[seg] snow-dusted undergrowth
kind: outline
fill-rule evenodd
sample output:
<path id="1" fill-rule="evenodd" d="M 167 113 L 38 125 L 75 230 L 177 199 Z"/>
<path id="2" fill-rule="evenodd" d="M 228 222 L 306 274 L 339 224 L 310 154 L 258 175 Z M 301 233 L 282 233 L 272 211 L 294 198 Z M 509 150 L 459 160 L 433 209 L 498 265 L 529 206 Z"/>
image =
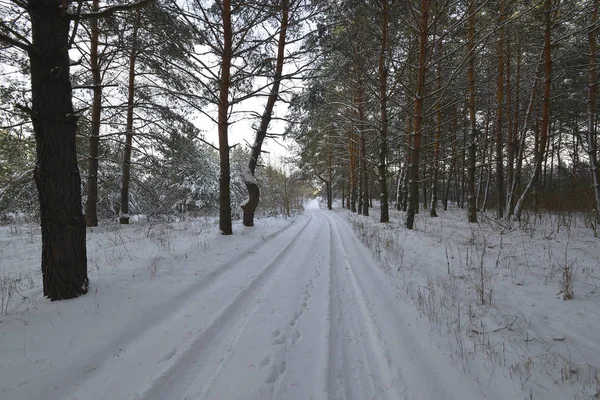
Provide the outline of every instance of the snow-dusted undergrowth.
<path id="1" fill-rule="evenodd" d="M 392 211 L 390 224 L 378 224 L 378 210 L 372 210 L 370 218 L 343 211 L 361 239 L 373 252 L 383 268 L 397 286 L 400 297 L 412 301 L 457 367 L 477 377 L 481 384 L 492 386 L 511 380 L 515 386 L 516 398 L 549 399 L 585 398 L 600 395 L 600 240 L 596 238 L 583 217 L 571 214 L 559 215 L 525 215 L 525 223 L 508 225 L 480 213 L 480 224 L 468 224 L 464 210 L 455 209 L 440 213 L 439 218 L 430 218 L 428 212 L 417 214 L 416 229 L 410 232 L 403 227 L 404 212 Z M 572 295 L 573 299 L 563 300 Z"/>

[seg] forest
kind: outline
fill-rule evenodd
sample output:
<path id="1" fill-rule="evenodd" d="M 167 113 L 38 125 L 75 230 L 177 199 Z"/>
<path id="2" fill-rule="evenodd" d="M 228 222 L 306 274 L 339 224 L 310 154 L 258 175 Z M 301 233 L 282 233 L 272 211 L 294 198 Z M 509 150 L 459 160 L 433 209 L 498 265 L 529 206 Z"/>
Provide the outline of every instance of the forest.
<path id="1" fill-rule="evenodd" d="M 493 210 L 497 219 L 520 219 L 523 209 L 582 212 L 596 233 L 599 215 L 600 191 L 597 145 L 597 66 L 598 1 L 322 1 L 290 0 L 243 2 L 147 1 L 119 4 L 85 1 L 53 2 L 6 1 L 0 5 L 2 157 L 1 202 L 4 217 L 21 212 L 40 219 L 48 250 L 41 264 L 50 271 L 67 264 L 75 286 L 47 292 L 50 298 L 74 297 L 85 287 L 85 226 L 97 226 L 98 219 L 116 216 L 126 224 L 131 213 L 159 214 L 219 211 L 221 232 L 231 234 L 231 220 L 243 214 L 245 225 L 251 226 L 260 194 L 254 175 L 259 174 L 265 195 L 273 197 L 262 203 L 265 209 L 292 209 L 315 187 L 321 186 L 330 208 L 334 196 L 352 211 L 367 215 L 374 198 L 381 204 L 380 222 L 389 222 L 389 205 L 406 212 L 405 226 L 412 230 L 418 208 L 434 217 L 450 203 L 466 210 L 469 222 L 477 222 L 477 211 Z M 262 151 L 263 141 L 284 137 L 289 142 L 289 172 L 274 164 Z M 228 129 L 241 121 L 250 121 L 251 129 L 243 143 L 230 143 Z M 283 132 L 269 131 L 272 118 L 287 122 Z"/>
<path id="2" fill-rule="evenodd" d="M 329 369 L 343 371 L 336 377 L 328 373 L 321 398 L 376 398 L 375 384 L 360 379 L 377 375 L 392 382 L 401 366 L 383 363 L 398 326 L 414 319 L 388 304 L 396 300 L 386 285 L 391 284 L 409 300 L 434 333 L 447 333 L 452 358 L 467 373 L 471 363 L 493 369 L 498 365 L 533 398 L 546 398 L 557 382 L 572 384 L 575 395 L 600 393 L 597 340 L 589 328 L 599 315 L 587 306 L 597 299 L 600 222 L 599 109 L 599 0 L 0 0 L 0 232 L 7 232 L 0 239 L 0 316 L 37 311 L 36 288 L 41 287 L 40 297 L 71 311 L 69 302 L 53 302 L 80 297 L 81 316 L 125 295 L 113 287 L 103 296 L 97 297 L 106 275 L 161 282 L 168 269 L 174 282 L 197 282 L 199 289 L 166 286 L 168 319 L 187 300 L 201 308 L 212 295 L 223 309 L 210 311 L 211 325 L 195 340 L 211 351 L 188 349 L 173 367 L 194 371 L 194 356 L 210 363 L 221 354 L 214 338 L 222 335 L 232 348 L 243 342 L 245 325 L 267 330 L 245 306 L 262 300 L 276 310 L 278 297 L 286 300 L 281 312 L 294 315 L 288 326 L 272 332 L 275 344 L 295 345 L 305 333 L 330 355 Z M 273 368 L 266 379 L 272 398 L 305 398 L 284 396 L 286 378 L 310 382 L 309 375 L 286 375 L 286 352 L 277 351 L 260 362 Z M 159 376 L 139 398 L 177 398 L 193 389 L 169 370 L 175 389 L 163 387 Z M 315 320 L 327 314 L 328 338 L 293 326 L 313 310 Z M 270 288 L 280 275 L 305 287 L 280 285 L 271 298 L 258 287 Z M 228 384 L 208 368 L 203 379 L 225 394 Z M 160 321 L 154 326 L 132 319 L 136 332 L 152 328 L 167 338 L 170 332 Z M 441 385 L 429 387 L 431 399 L 461 392 Z M 559 300 L 575 300 L 557 305 L 544 297 L 556 282 Z M 161 364 L 178 355 L 178 342 L 170 354 L 155 353 Z M 311 309 L 308 305 L 313 294 L 328 309 Z M 341 339 L 365 331 L 352 348 Z M 420 378 L 409 373 L 400 378 L 408 388 Z M 354 376 L 346 367 L 346 358 L 361 365 Z M 225 379 L 239 373 L 224 361 Z M 78 388 L 69 386 L 54 393 L 57 399 Z M 208 383 L 195 398 L 211 398 Z M 139 307 L 156 304 L 140 293 Z M 369 268 L 376 265 L 384 272 L 385 283 Z M 548 335 L 539 326 L 555 318 Z M 334 309 L 347 316 L 333 324 Z M 372 310 L 392 310 L 388 320 Z M 392 390 L 381 398 L 399 399 Z M 124 325 L 134 313 L 120 316 Z M 249 356 L 238 362 L 255 365 Z M 217 237 L 206 234 L 214 224 Z M 249 269 L 236 275 L 240 263 Z M 291 294 L 304 300 L 292 304 Z M 177 262 L 186 267 L 175 274 Z"/>

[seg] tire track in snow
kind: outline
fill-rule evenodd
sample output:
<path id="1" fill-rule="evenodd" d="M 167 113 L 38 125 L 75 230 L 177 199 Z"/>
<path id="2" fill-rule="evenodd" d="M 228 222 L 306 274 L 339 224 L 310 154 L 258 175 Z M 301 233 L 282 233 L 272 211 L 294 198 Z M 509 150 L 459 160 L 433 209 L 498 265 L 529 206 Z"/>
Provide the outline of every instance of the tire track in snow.
<path id="1" fill-rule="evenodd" d="M 317 387 L 316 396 L 322 396 L 327 394 L 326 378 L 320 388 L 317 381 L 318 377 L 327 377 L 327 349 L 323 347 L 327 342 L 328 331 L 324 336 L 319 329 L 318 320 L 323 321 L 325 326 L 329 327 L 328 321 L 328 281 L 323 282 L 325 278 L 321 278 L 323 266 L 331 266 L 331 259 L 319 259 L 316 248 L 326 242 L 327 251 L 323 255 L 330 256 L 331 236 L 331 230 L 329 225 L 321 212 L 319 212 L 323 221 L 322 226 L 327 230 L 320 229 L 315 238 L 318 244 L 313 251 L 315 265 L 308 281 L 303 287 L 302 295 L 299 297 L 294 314 L 286 330 L 288 334 L 284 345 L 273 354 L 283 368 L 277 368 L 277 364 L 273 363 L 269 378 L 273 382 L 270 399 L 284 399 L 298 394 L 291 392 L 291 388 L 300 388 L 308 397 L 308 386 Z M 316 367 L 324 369 L 311 382 L 307 382 L 307 377 L 302 370 L 308 363 L 306 359 L 301 359 L 302 347 L 295 344 L 306 336 L 316 349 L 315 353 L 324 360 L 313 360 L 311 364 L 316 361 Z M 313 302 L 316 308 L 309 307 Z"/>
<path id="2" fill-rule="evenodd" d="M 377 328 L 369 317 L 364 298 L 353 281 L 352 264 L 349 259 L 350 254 L 346 250 L 342 242 L 339 230 L 334 219 L 325 213 L 331 230 L 332 255 L 330 286 L 331 297 L 330 310 L 332 324 L 330 337 L 334 343 L 330 343 L 329 390 L 330 399 L 399 399 L 401 395 L 392 384 L 393 376 L 385 351 L 378 339 L 375 332 Z"/>
<path id="3" fill-rule="evenodd" d="M 127 361 L 128 351 L 135 352 L 130 347 L 137 347 L 135 351 L 139 352 L 141 347 L 147 347 L 156 343 L 149 340 L 147 344 L 143 341 L 154 336 L 168 335 L 173 321 L 182 320 L 192 313 L 195 304 L 203 300 L 207 293 L 205 289 L 209 291 L 222 280 L 227 279 L 228 273 L 241 264 L 268 248 L 272 241 L 284 239 L 286 234 L 291 233 L 291 238 L 285 240 L 285 245 L 274 255 L 279 258 L 308 227 L 313 221 L 312 213 L 302 224 L 296 233 L 292 228 L 297 227 L 297 223 L 291 223 L 278 231 L 266 236 L 264 241 L 257 246 L 251 245 L 237 256 L 222 263 L 210 274 L 200 282 L 187 288 L 178 295 L 161 304 L 152 310 L 152 315 L 159 315 L 158 318 L 133 322 L 130 327 L 125 327 L 122 334 L 91 356 L 86 356 L 86 360 L 93 360 L 96 365 L 92 370 L 102 373 L 102 366 L 108 361 L 107 355 L 113 354 L 118 349 L 121 369 L 113 368 L 102 375 L 90 374 L 88 370 L 77 368 L 61 374 L 64 378 L 56 383 L 57 390 L 48 395 L 48 399 L 54 399 L 77 398 L 78 393 L 85 387 L 85 381 L 96 379 L 112 380 L 125 378 L 113 370 L 122 370 L 123 366 Z M 159 363 L 174 362 L 177 358 L 178 348 L 159 353 L 163 356 L 155 361 Z M 81 383 L 75 388 L 68 387 L 67 382 L 79 381 Z M 85 361 L 76 363 L 76 365 L 89 364 Z M 131 370 L 124 370 L 123 374 L 131 374 Z M 131 365 L 130 367 L 139 369 L 140 365 Z M 108 393 L 101 398 L 112 398 Z M 156 352 L 156 348 L 143 350 Z M 146 380 L 148 375 L 143 375 L 141 379 Z M 252 281 L 259 279 L 258 274 Z"/>
<path id="4" fill-rule="evenodd" d="M 210 382 L 218 373 L 221 367 L 231 355 L 232 349 L 244 332 L 244 328 L 259 306 L 259 299 L 264 289 L 270 286 L 277 278 L 279 273 L 285 266 L 287 260 L 295 255 L 293 251 L 309 232 L 308 227 L 315 221 L 311 215 L 310 220 L 264 268 L 239 293 L 219 314 L 191 343 L 186 351 L 179 355 L 173 363 L 137 398 L 141 400 L 182 399 L 194 399 L 201 398 L 210 391 Z M 212 372 L 204 370 L 206 366 L 214 366 L 215 360 L 218 365 Z"/>
<path id="5" fill-rule="evenodd" d="M 377 396 L 375 398 L 404 399 L 435 399 L 458 400 L 468 398 L 476 399 L 485 397 L 479 388 L 471 378 L 458 372 L 454 366 L 449 365 L 449 358 L 431 342 L 427 331 L 414 331 L 407 322 L 409 318 L 413 321 L 418 317 L 413 305 L 406 304 L 397 299 L 392 286 L 373 259 L 371 254 L 360 242 L 347 222 L 334 215 L 329 216 L 335 225 L 342 248 L 354 261 L 348 264 L 349 279 L 360 301 L 363 318 L 369 321 L 371 340 L 382 350 L 380 360 L 388 364 L 387 370 L 391 373 L 389 385 L 395 395 Z"/>

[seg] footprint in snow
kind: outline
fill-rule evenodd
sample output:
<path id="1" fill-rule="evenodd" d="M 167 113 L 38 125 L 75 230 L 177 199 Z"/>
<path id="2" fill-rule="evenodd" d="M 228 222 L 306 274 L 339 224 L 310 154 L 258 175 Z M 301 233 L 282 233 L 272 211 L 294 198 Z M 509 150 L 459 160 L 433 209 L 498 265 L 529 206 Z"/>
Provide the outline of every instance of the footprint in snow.
<path id="1" fill-rule="evenodd" d="M 261 367 L 263 367 L 269 364 L 270 362 L 270 355 L 269 357 L 268 355 L 264 357 L 260 364 Z"/>
<path id="2" fill-rule="evenodd" d="M 286 339 L 285 335 L 281 335 L 281 336 L 276 337 L 274 341 L 273 342 L 274 345 L 279 345 L 285 343 Z"/>

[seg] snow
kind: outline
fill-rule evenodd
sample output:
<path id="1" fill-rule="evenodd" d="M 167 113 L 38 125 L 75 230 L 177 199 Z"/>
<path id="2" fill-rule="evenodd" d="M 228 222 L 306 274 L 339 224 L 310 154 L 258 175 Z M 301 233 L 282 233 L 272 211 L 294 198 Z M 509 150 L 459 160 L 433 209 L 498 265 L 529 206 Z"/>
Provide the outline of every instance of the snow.
<path id="1" fill-rule="evenodd" d="M 252 184 L 257 184 L 257 181 L 255 177 L 251 172 L 247 167 L 243 174 L 243 180 L 245 183 Z"/>
<path id="2" fill-rule="evenodd" d="M 91 285 L 89 294 L 69 301 L 51 302 L 42 297 L 39 268 L 40 240 L 36 226 L 20 225 L 0 228 L 0 272 L 6 281 L 19 282 L 6 312 L 0 313 L 0 399 L 374 399 L 502 399 L 527 398 L 562 399 L 595 394 L 590 374 L 599 364 L 600 302 L 595 288 L 583 274 L 598 276 L 599 244 L 582 226 L 563 226 L 559 232 L 545 230 L 553 222 L 540 223 L 537 233 L 518 229 L 506 230 L 483 224 L 472 231 L 462 211 L 440 212 L 441 218 L 430 219 L 419 213 L 415 232 L 400 228 L 400 214 L 392 210 L 393 224 L 376 224 L 377 212 L 367 219 L 340 210 L 326 211 L 315 200 L 306 206 L 306 213 L 292 219 L 276 218 L 256 219 L 253 229 L 234 224 L 234 235 L 222 236 L 212 218 L 168 223 L 143 222 L 125 227 L 111 224 L 88 230 L 88 253 Z M 482 257 L 494 289 L 492 305 L 477 305 L 470 269 L 484 243 L 488 251 Z M 558 300 L 556 276 L 549 277 L 550 267 L 566 257 L 576 268 L 575 301 Z M 460 328 L 440 314 L 454 312 L 453 302 L 464 306 Z M 544 350 L 555 358 L 540 362 Z M 549 365 L 552 361 L 558 365 L 559 376 Z M 374 239 L 386 239 L 377 247 Z M 439 303 L 446 295 L 448 304 Z"/>

